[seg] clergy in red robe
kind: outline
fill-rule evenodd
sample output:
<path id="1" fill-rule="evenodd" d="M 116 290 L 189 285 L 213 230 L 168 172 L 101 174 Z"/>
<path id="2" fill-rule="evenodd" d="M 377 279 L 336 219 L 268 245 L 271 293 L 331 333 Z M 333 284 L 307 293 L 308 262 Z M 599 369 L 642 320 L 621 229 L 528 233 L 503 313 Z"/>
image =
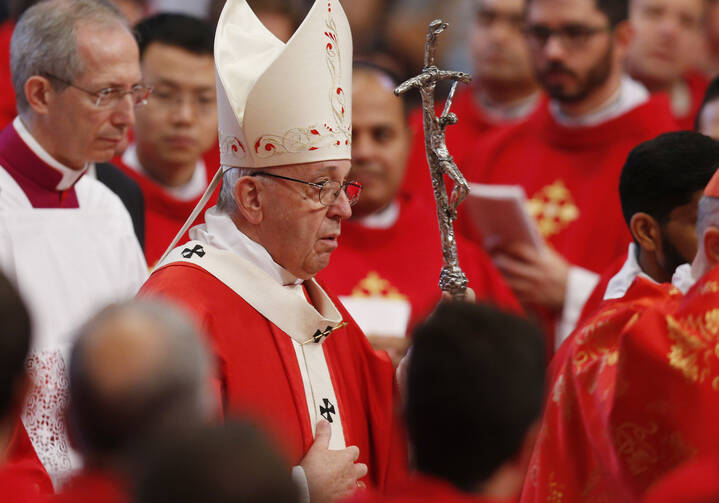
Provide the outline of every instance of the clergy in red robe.
<path id="1" fill-rule="evenodd" d="M 399 192 L 405 170 L 410 134 L 405 119 L 402 101 L 393 95 L 395 84 L 391 76 L 380 67 L 356 64 L 353 73 L 353 127 L 352 176 L 363 184 L 362 198 L 353 208 L 353 217 L 343 225 L 339 248 L 333 253 L 329 266 L 318 275 L 340 298 L 368 337 L 375 348 L 387 350 L 396 364 L 409 343 L 405 338 L 411 326 L 425 317 L 440 299 L 438 279 L 443 262 L 435 205 L 420 194 Z M 485 253 L 475 244 L 459 236 L 457 242 L 460 264 L 469 280 L 469 285 L 479 298 L 516 311 L 520 309 L 511 291 Z"/>
<path id="2" fill-rule="evenodd" d="M 250 414 L 268 428 L 300 475 L 305 474 L 310 498 L 338 498 L 355 490 L 359 481 L 381 488 L 402 475 L 406 451 L 395 417 L 393 369 L 387 356 L 375 352 L 340 302 L 313 277 L 326 266 L 338 245 L 342 222 L 351 216 L 350 204 L 356 202 L 361 186 L 350 180 L 351 108 L 350 98 L 352 45 L 348 22 L 338 0 L 318 0 L 288 43 L 284 44 L 266 30 L 244 0 L 231 0 L 226 4 L 219 21 L 215 43 L 215 65 L 217 70 L 220 142 L 223 183 L 217 205 L 205 211 L 205 223 L 190 230 L 191 240 L 171 251 L 140 291 L 141 295 L 162 295 L 189 310 L 206 330 L 218 365 L 216 387 L 221 393 L 226 411 Z M 329 431 L 315 439 L 316 428 Z"/>
<path id="3" fill-rule="evenodd" d="M 111 305 L 89 320 L 81 330 L 72 351 L 69 400 L 67 415 L 71 441 L 83 458 L 83 469 L 64 484 L 53 501 L 79 503 L 101 502 L 114 503 L 129 502 L 130 483 L 139 459 L 152 452 L 143 450 L 147 444 L 157 437 L 179 438 L 185 430 L 208 422 L 216 407 L 207 392 L 211 366 L 209 354 L 195 326 L 186 315 L 173 306 L 153 300 L 134 300 Z"/>
<path id="4" fill-rule="evenodd" d="M 469 39 L 469 47 L 473 62 L 472 87 L 459 87 L 452 105 L 452 110 L 460 120 L 457 124 L 447 129 L 446 136 L 447 146 L 460 170 L 466 169 L 468 158 L 474 150 L 478 149 L 489 132 L 520 122 L 527 118 L 543 99 L 531 69 L 530 56 L 522 31 L 524 16 L 525 0 L 477 0 L 472 5 L 475 11 Z M 407 171 L 403 184 L 403 190 L 431 200 L 432 191 L 431 180 L 426 155 L 421 109 L 410 114 L 409 122 L 412 133 L 412 143 Z M 437 104 L 437 115 L 441 114 L 444 104 Z"/>
<path id="5" fill-rule="evenodd" d="M 699 455 L 719 452 L 719 431 L 714 420 L 719 406 L 716 396 L 718 362 L 715 355 L 716 335 L 715 319 L 719 285 L 719 178 L 715 175 L 709 183 L 699 204 L 697 234 L 700 238 L 697 255 L 692 264 L 692 274 L 700 280 L 683 297 L 673 286 L 657 284 L 641 277 L 636 279 L 623 298 L 609 301 L 571 337 L 556 356 L 542 426 L 521 501 L 544 501 L 553 494 L 569 501 L 607 496 L 611 501 L 635 501 L 653 484 L 669 471 Z"/>
<path id="6" fill-rule="evenodd" d="M 515 502 L 525 476 L 543 400 L 545 368 L 543 341 L 537 327 L 522 318 L 502 312 L 491 306 L 457 302 L 446 302 L 439 305 L 433 314 L 414 331 L 406 378 L 405 414 L 416 473 L 406 483 L 387 491 L 384 495 L 368 494 L 357 497 L 358 501 L 417 502 Z M 451 427 L 447 427 L 447 418 L 451 418 Z"/>
<path id="7" fill-rule="evenodd" d="M 669 97 L 673 116 L 680 129 L 693 129 L 695 118 L 708 83 L 708 78 L 696 69 L 700 62 L 704 40 L 708 6 L 703 0 L 630 0 L 629 19 L 633 28 L 633 37 L 627 53 L 626 68 L 631 76 L 644 84 L 651 93 L 663 93 Z"/>
<path id="8" fill-rule="evenodd" d="M 134 129 L 134 141 L 115 162 L 138 183 L 143 193 L 145 209 L 145 255 L 148 265 L 152 267 L 158 261 L 199 201 L 218 166 L 216 97 L 214 64 L 212 55 L 214 30 L 206 21 L 180 14 L 164 13 L 145 19 L 135 26 L 144 83 L 153 86 L 153 94 L 149 97 L 147 106 L 137 111 Z M 203 223 L 200 216 L 195 223 Z"/>
<path id="9" fill-rule="evenodd" d="M 659 283 L 670 282 L 675 271 L 682 264 L 690 263 L 696 254 L 697 247 L 696 230 L 697 205 L 707 184 L 719 165 L 719 142 L 701 134 L 688 131 L 680 131 L 663 134 L 632 149 L 625 162 L 620 175 L 619 192 L 624 218 L 633 238 L 624 257 L 606 269 L 592 295 L 583 308 L 583 313 L 580 322 L 597 310 L 604 300 L 621 298 L 638 275 Z"/>
<path id="10" fill-rule="evenodd" d="M 532 0 L 528 7 L 528 37 L 535 71 L 540 82 L 551 98 L 524 123 L 494 134 L 475 155 L 466 174 L 469 181 L 482 183 L 520 185 L 527 194 L 529 211 L 548 246 L 534 247 L 505 243 L 492 250 L 496 263 L 521 301 L 536 307 L 555 323 L 557 335 L 564 338 L 575 325 L 583 305 L 597 282 L 597 274 L 625 252 L 630 236 L 623 219 L 616 189 L 621 168 L 629 151 L 639 143 L 675 127 L 665 98 L 652 98 L 643 86 L 624 75 L 622 64 L 629 37 L 625 10 L 582 0 L 568 0 L 566 9 L 554 9 L 553 0 Z M 567 26 L 580 26 L 580 31 L 563 30 Z"/>

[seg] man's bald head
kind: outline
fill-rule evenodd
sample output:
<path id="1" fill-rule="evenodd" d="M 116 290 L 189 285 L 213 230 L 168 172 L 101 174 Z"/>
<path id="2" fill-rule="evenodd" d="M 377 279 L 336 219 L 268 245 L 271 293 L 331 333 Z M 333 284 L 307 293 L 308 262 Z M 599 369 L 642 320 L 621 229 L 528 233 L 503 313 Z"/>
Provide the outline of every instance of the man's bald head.
<path id="1" fill-rule="evenodd" d="M 90 461 L 120 452 L 130 447 L 130 442 L 140 440 L 158 429 L 172 428 L 176 424 L 201 421 L 208 417 L 211 407 L 205 387 L 209 377 L 209 362 L 207 353 L 192 323 L 178 310 L 161 302 L 142 300 L 109 306 L 99 313 L 83 328 L 72 353 L 70 373 L 70 406 L 68 414 L 72 437 L 76 445 Z"/>

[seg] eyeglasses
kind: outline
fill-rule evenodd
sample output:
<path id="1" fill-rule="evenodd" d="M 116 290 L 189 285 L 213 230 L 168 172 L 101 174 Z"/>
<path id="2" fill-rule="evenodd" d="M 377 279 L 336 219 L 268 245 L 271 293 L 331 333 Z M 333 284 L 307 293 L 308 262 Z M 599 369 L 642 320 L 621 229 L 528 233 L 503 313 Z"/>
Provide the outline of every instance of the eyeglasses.
<path id="1" fill-rule="evenodd" d="M 597 34 L 609 32 L 611 30 L 609 26 L 599 27 L 594 27 L 578 24 L 569 24 L 555 29 L 540 25 L 527 26 L 524 31 L 527 41 L 536 48 L 544 48 L 551 38 L 556 35 L 564 48 L 569 49 L 577 49 L 585 47 L 591 38 Z"/>
<path id="2" fill-rule="evenodd" d="M 331 206 L 338 198 L 343 190 L 351 206 L 357 203 L 363 186 L 358 182 L 352 181 L 341 183 L 336 181 L 330 180 L 316 183 L 268 173 L 264 172 L 255 172 L 249 176 L 266 176 L 309 185 L 319 189 L 319 200 L 322 205 L 327 206 Z"/>
<path id="3" fill-rule="evenodd" d="M 146 105 L 148 98 L 152 92 L 152 87 L 139 84 L 135 85 L 128 91 L 118 88 L 106 88 L 96 92 L 85 89 L 70 82 L 50 74 L 45 74 L 49 77 L 57 81 L 86 93 L 95 98 L 94 105 L 99 108 L 113 108 L 119 105 L 126 95 L 130 95 L 134 106 L 137 107 Z"/>

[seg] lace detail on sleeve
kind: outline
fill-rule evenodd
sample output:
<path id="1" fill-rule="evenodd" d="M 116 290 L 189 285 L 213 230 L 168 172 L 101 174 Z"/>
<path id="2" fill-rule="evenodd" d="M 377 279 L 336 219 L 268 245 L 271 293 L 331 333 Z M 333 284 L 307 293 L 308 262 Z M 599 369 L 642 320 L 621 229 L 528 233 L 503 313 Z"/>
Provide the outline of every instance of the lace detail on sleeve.
<path id="1" fill-rule="evenodd" d="M 26 370 L 31 380 L 31 387 L 26 400 L 22 419 L 37 454 L 51 478 L 55 487 L 59 487 L 67 479 L 74 467 L 72 462 L 64 417 L 64 411 L 67 405 L 69 384 L 64 357 L 60 350 L 31 353 L 26 362 Z"/>

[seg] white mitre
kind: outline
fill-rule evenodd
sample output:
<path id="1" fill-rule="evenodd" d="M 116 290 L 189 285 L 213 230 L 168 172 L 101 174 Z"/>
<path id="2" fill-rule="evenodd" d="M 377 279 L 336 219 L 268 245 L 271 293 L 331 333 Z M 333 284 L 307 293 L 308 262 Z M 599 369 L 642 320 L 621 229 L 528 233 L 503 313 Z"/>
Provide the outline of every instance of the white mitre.
<path id="1" fill-rule="evenodd" d="M 214 52 L 216 69 L 220 152 L 222 165 L 228 167 L 256 168 L 330 160 L 351 159 L 351 95 L 352 43 L 349 23 L 338 0 L 317 0 L 291 39 L 285 44 L 264 27 L 245 0 L 227 0 L 218 22 Z"/>

